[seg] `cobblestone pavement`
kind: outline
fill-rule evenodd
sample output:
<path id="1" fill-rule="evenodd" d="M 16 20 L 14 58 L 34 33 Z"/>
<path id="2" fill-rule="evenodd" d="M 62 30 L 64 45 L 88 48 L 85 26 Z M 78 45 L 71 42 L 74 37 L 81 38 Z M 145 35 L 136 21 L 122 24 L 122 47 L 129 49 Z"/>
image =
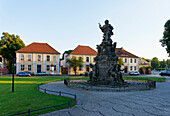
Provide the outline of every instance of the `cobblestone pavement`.
<path id="1" fill-rule="evenodd" d="M 59 82 L 61 83 L 50 83 L 43 85 L 41 85 L 41 88 L 44 88 L 52 90 L 67 92 L 78 95 L 77 96 L 77 105 L 69 109 L 65 109 L 57 111 L 53 111 L 53 112 L 41 115 L 42 116 L 156 116 L 170 116 L 170 82 L 157 83 L 157 88 L 153 90 L 142 91 L 130 92 L 98 92 L 94 91 L 76 90 L 71 89 L 66 87 L 63 83 Z"/>

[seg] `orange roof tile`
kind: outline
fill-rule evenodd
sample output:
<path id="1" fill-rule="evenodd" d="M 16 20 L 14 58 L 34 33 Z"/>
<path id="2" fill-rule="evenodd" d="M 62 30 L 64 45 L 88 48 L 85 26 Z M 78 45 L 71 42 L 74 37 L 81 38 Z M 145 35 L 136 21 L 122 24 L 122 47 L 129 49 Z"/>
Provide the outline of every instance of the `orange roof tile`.
<path id="1" fill-rule="evenodd" d="M 90 48 L 92 47 L 79 45 L 68 55 L 72 54 L 79 55 L 97 55 L 97 53 L 94 49 Z"/>
<path id="2" fill-rule="evenodd" d="M 49 45 L 50 44 L 44 43 L 40 43 L 34 42 L 25 47 L 15 52 L 22 53 L 44 53 L 57 54 L 61 54 Z"/>
<path id="3" fill-rule="evenodd" d="M 116 56 L 121 57 L 128 57 L 135 58 L 139 58 L 139 57 L 127 51 L 122 48 L 116 48 L 115 50 Z"/>

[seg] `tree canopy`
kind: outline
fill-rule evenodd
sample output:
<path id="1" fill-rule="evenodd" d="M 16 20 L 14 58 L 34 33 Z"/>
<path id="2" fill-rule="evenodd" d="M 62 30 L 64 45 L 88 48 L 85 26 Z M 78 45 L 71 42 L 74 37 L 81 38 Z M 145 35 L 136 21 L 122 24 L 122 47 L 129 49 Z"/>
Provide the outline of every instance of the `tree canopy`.
<path id="1" fill-rule="evenodd" d="M 170 18 L 165 24 L 164 26 L 163 39 L 160 39 L 161 45 L 164 47 L 166 47 L 166 50 L 170 57 Z"/>
<path id="2" fill-rule="evenodd" d="M 123 66 L 124 66 L 124 63 L 121 57 L 119 57 L 117 63 Z"/>
<path id="3" fill-rule="evenodd" d="M 16 51 L 24 47 L 25 47 L 25 45 L 23 41 L 22 41 L 18 35 L 10 34 L 6 32 L 3 32 L 2 35 L 0 42 L 0 55 L 1 53 L 3 57 L 6 58 L 9 63 L 9 66 L 10 64 L 8 71 L 9 69 L 10 74 L 12 70 L 10 69 L 12 69 L 13 59 L 16 58 L 16 54 L 15 51 Z"/>
<path id="4" fill-rule="evenodd" d="M 151 61 L 151 66 L 154 68 L 158 68 L 160 65 L 160 63 L 157 57 L 154 57 Z"/>
<path id="5" fill-rule="evenodd" d="M 75 73 L 76 76 L 76 71 L 78 66 L 82 66 L 83 62 L 83 58 L 81 57 L 78 58 L 78 59 L 74 56 L 70 59 L 66 59 L 66 63 L 68 63 L 70 67 L 72 67 Z"/>

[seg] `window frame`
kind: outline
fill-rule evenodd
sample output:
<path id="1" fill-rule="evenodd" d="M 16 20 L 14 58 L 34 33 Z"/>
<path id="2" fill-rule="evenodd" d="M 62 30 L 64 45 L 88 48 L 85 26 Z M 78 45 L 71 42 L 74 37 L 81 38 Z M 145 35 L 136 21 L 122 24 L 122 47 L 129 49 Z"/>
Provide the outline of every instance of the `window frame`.
<path id="1" fill-rule="evenodd" d="M 41 61 L 41 55 L 37 55 L 37 61 Z M 39 58 L 39 56 L 40 56 L 40 57 Z"/>
<path id="2" fill-rule="evenodd" d="M 89 62 L 89 57 L 86 57 L 86 62 Z"/>
<path id="3" fill-rule="evenodd" d="M 50 55 L 47 55 L 46 57 L 46 61 L 50 61 Z"/>
<path id="4" fill-rule="evenodd" d="M 57 61 L 57 56 L 55 55 L 53 55 L 53 61 Z M 55 58 L 54 59 L 54 57 L 55 57 Z"/>
<path id="5" fill-rule="evenodd" d="M 31 54 L 27 55 L 27 60 L 30 61 L 31 61 L 31 55 L 30 55 Z M 30 58 L 28 57 L 30 56 Z"/>
<path id="6" fill-rule="evenodd" d="M 28 65 L 28 71 L 31 71 L 32 69 L 32 65 Z M 29 68 L 29 66 L 30 66 L 30 67 Z"/>
<path id="7" fill-rule="evenodd" d="M 50 71 L 50 65 L 46 65 L 46 71 Z"/>
<path id="8" fill-rule="evenodd" d="M 22 61 L 24 61 L 24 54 L 21 54 L 20 59 Z"/>
<path id="9" fill-rule="evenodd" d="M 133 59 L 130 59 L 130 63 L 133 63 Z"/>
<path id="10" fill-rule="evenodd" d="M 25 65 L 23 64 L 20 65 L 20 70 L 23 71 L 24 71 L 25 67 Z"/>

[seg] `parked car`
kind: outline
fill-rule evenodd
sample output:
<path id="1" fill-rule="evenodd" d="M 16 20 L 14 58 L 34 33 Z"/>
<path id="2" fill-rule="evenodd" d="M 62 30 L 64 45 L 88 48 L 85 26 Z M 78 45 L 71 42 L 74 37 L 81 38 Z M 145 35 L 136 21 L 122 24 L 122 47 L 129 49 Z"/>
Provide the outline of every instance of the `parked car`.
<path id="1" fill-rule="evenodd" d="M 88 73 L 90 72 L 84 72 L 79 75 L 81 76 L 88 76 Z"/>
<path id="2" fill-rule="evenodd" d="M 31 74 L 30 74 L 26 72 L 21 72 L 17 73 L 16 77 L 17 76 L 21 77 L 22 76 L 31 77 Z"/>
<path id="3" fill-rule="evenodd" d="M 25 71 L 25 73 L 27 73 L 31 75 L 33 74 L 30 72 Z"/>
<path id="4" fill-rule="evenodd" d="M 39 72 L 41 73 L 37 73 L 34 75 L 39 76 L 45 76 L 50 74 L 46 72 Z"/>
<path id="5" fill-rule="evenodd" d="M 129 75 L 137 75 L 141 74 L 137 71 L 135 72 L 130 72 Z"/>
<path id="6" fill-rule="evenodd" d="M 162 71 L 159 75 L 164 76 L 170 76 L 170 71 L 166 70 Z"/>

